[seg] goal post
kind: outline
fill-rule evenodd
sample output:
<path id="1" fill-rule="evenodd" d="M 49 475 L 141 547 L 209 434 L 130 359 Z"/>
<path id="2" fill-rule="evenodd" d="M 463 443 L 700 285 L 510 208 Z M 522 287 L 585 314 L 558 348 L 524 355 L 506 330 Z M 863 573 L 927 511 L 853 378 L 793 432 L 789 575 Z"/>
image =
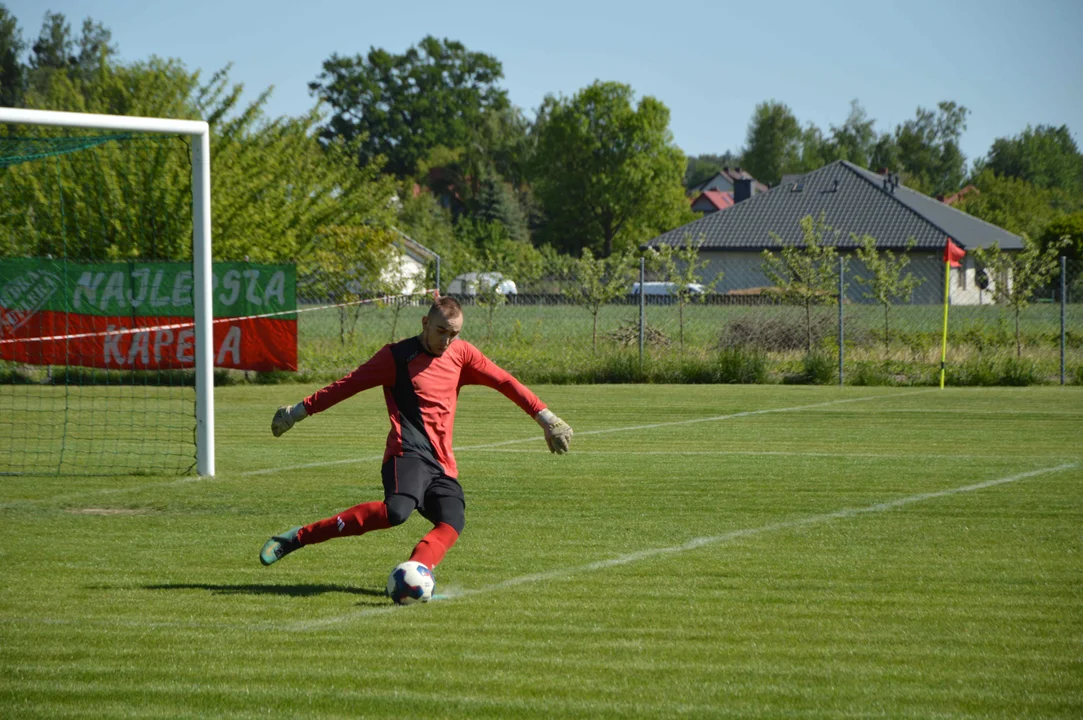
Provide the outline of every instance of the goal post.
<path id="1" fill-rule="evenodd" d="M 7 108 L 0 107 L 0 124 L 11 125 L 49 126 L 60 128 L 182 136 L 189 139 L 191 150 L 192 237 L 192 296 L 194 311 L 194 360 L 196 401 L 195 416 L 196 471 L 202 476 L 215 475 L 215 444 L 213 366 L 213 312 L 212 291 L 210 137 L 208 122 L 202 121 L 136 117 Z"/>

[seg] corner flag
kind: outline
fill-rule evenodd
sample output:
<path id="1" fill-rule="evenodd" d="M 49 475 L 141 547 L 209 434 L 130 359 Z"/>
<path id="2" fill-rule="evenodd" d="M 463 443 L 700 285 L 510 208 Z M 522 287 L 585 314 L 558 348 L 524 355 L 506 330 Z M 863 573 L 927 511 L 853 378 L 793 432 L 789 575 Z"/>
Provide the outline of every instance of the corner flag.
<path id="1" fill-rule="evenodd" d="M 949 236 L 946 240 L 943 258 L 945 263 L 944 302 L 942 350 L 940 373 L 940 388 L 944 389 L 945 377 L 948 319 L 948 310 L 950 302 L 950 268 L 955 267 L 961 267 L 961 261 L 966 254 L 964 250 L 954 243 Z"/>
<path id="2" fill-rule="evenodd" d="M 954 243 L 950 237 L 946 240 L 944 255 L 944 261 L 948 263 L 950 267 L 962 267 L 960 262 L 967 252 Z"/>

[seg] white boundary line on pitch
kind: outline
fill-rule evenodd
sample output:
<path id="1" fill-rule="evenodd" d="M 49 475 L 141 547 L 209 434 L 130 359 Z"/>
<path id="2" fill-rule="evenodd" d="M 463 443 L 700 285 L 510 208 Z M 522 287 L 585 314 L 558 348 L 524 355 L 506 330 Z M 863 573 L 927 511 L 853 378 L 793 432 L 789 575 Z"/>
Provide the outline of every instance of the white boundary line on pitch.
<path id="1" fill-rule="evenodd" d="M 799 406 L 748 411 L 707 417 L 604 429 L 575 432 L 573 438 L 621 432 L 628 432 L 699 423 L 720 421 L 764 414 L 791 412 L 883 398 L 892 398 L 934 392 L 935 388 L 901 393 L 887 393 L 875 395 L 841 399 Z M 372 458 L 359 458 L 310 463 L 299 465 L 248 471 L 237 474 L 243 477 L 255 475 L 267 474 L 368 461 Z M 528 437 L 491 443 L 453 448 L 455 453 L 478 450 L 488 450 L 505 446 L 530 442 L 541 442 L 542 438 L 536 435 Z"/>
<path id="2" fill-rule="evenodd" d="M 768 456 L 828 458 L 849 459 L 853 458 L 886 459 L 896 458 L 913 459 L 915 453 L 856 453 L 812 451 L 769 451 L 735 450 L 702 451 L 684 450 L 577 450 L 575 455 L 628 456 Z M 1030 456 L 1016 454 L 1005 456 L 985 454 L 962 454 L 958 453 L 936 454 L 922 452 L 920 457 L 924 459 L 978 459 L 991 460 L 1050 459 L 1048 454 Z M 547 454 L 546 449 L 512 449 L 492 448 L 481 451 L 496 454 Z"/>
<path id="3" fill-rule="evenodd" d="M 858 508 L 847 508 L 832 512 L 779 522 L 752 528 L 746 528 L 712 536 L 694 538 L 680 545 L 643 550 L 609 559 L 574 567 L 568 567 L 516 577 L 480 588 L 448 594 L 444 601 L 450 601 L 481 594 L 486 594 L 522 585 L 561 579 L 581 573 L 605 569 L 663 556 L 677 554 L 781 530 L 799 528 L 840 519 L 846 519 L 868 514 L 883 512 L 925 501 L 981 490 L 1038 476 L 1075 468 L 1079 463 L 1073 462 L 1015 474 L 1010 476 L 945 490 L 919 494 Z M 363 617 L 400 610 L 397 606 L 391 606 L 370 608 L 323 619 L 294 623 L 281 628 L 290 631 L 313 631 Z"/>
<path id="4" fill-rule="evenodd" d="M 28 505 L 139 491 L 150 489 L 184 485 L 191 483 L 239 478 L 382 460 L 383 454 L 363 457 L 323 461 L 225 474 L 213 477 L 189 477 L 165 482 L 115 488 L 107 488 L 80 493 L 0 503 L 0 510 Z M 578 432 L 574 437 L 579 437 L 628 432 L 734 419 L 774 413 L 792 412 L 885 398 L 889 399 L 937 391 L 933 388 L 899 393 L 887 393 L 828 401 L 799 406 L 748 411 L 707 417 Z M 538 435 L 528 437 L 484 444 L 454 448 L 454 452 L 483 450 L 530 442 L 543 442 Z"/>

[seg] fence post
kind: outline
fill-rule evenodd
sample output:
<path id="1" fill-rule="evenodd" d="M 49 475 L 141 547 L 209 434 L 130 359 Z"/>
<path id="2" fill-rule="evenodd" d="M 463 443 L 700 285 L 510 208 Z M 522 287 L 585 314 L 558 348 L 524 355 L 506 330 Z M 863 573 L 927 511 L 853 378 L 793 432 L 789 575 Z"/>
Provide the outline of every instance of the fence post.
<path id="1" fill-rule="evenodd" d="M 844 385 L 844 313 L 843 309 L 844 293 L 844 258 L 840 254 L 839 261 L 838 309 L 838 382 L 840 387 Z"/>
<path id="2" fill-rule="evenodd" d="M 640 261 L 639 300 L 639 357 L 640 367 L 642 368 L 644 359 L 645 329 L 645 258 L 641 256 Z"/>
<path id="3" fill-rule="evenodd" d="M 1060 256 L 1060 322 L 1060 385 L 1065 385 L 1066 376 L 1065 369 L 1066 327 L 1066 256 Z"/>

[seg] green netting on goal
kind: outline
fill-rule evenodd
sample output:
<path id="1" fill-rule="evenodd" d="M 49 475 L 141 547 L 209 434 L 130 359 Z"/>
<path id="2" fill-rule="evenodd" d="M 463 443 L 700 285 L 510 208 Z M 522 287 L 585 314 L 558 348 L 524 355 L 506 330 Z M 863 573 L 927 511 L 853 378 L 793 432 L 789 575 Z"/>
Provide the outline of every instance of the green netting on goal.
<path id="1" fill-rule="evenodd" d="M 192 207 L 190 148 L 185 138 L 138 134 L 95 134 L 11 126 L 0 129 L 0 474 L 180 474 L 193 471 L 195 460 L 195 386 L 189 357 L 194 344 L 191 307 Z"/>

